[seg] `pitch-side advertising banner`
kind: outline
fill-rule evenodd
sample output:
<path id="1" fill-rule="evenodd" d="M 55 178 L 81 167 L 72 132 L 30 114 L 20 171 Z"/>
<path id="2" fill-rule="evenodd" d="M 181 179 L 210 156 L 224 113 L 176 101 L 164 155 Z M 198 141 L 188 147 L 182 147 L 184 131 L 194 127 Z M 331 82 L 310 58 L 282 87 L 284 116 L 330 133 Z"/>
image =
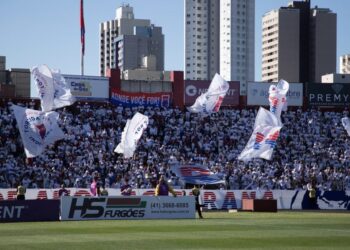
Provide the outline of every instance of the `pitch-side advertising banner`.
<path id="1" fill-rule="evenodd" d="M 0 201 L 0 222 L 22 222 L 27 221 L 25 222 L 32 221 L 59 221 L 59 200 L 7 200 L 5 201 Z"/>
<path id="2" fill-rule="evenodd" d="M 89 197 L 77 197 L 63 196 L 61 199 L 61 220 L 110 220 L 133 219 L 195 219 L 195 201 L 193 196 L 172 197 L 168 196 L 129 196 Z"/>
<path id="3" fill-rule="evenodd" d="M 269 106 L 269 91 L 270 85 L 275 84 L 277 83 L 255 82 L 248 82 L 247 99 L 247 105 L 256 106 L 262 105 L 263 106 Z M 303 104 L 303 87 L 302 83 L 289 83 L 289 91 L 288 91 L 286 96 L 287 98 L 288 106 L 302 106 Z"/>
<path id="4" fill-rule="evenodd" d="M 207 209 L 221 210 L 234 209 L 242 209 L 242 199 L 276 199 L 278 209 L 291 209 L 295 210 L 308 209 L 323 209 L 327 210 L 331 209 L 340 210 L 350 210 L 350 190 L 344 191 L 332 191 L 316 190 L 316 204 L 310 207 L 310 201 L 308 197 L 308 192 L 304 190 L 274 190 L 270 191 L 264 190 L 201 190 L 200 199 L 200 203 L 204 205 Z M 58 189 L 27 189 L 26 196 L 26 200 L 55 199 L 59 199 L 58 194 Z M 76 196 L 91 197 L 90 189 L 80 188 L 68 188 L 69 196 Z M 16 200 L 16 189 L 0 189 L 0 200 Z M 139 196 L 154 196 L 154 189 L 134 189 L 130 197 Z M 110 196 L 121 196 L 120 189 L 112 188 L 107 188 L 108 192 Z M 168 196 L 173 200 L 181 197 L 183 189 L 174 189 L 178 196 L 175 198 Z M 191 190 L 185 190 L 187 196 L 191 196 Z"/>
<path id="5" fill-rule="evenodd" d="M 77 99 L 109 99 L 109 82 L 108 78 L 104 77 L 91 76 L 69 75 L 63 75 L 66 81 L 67 85 L 70 89 L 73 96 L 77 97 Z"/>
<path id="6" fill-rule="evenodd" d="M 187 106 L 191 106 L 201 94 L 206 93 L 211 82 L 212 81 L 196 80 L 185 80 L 185 105 Z M 229 81 L 231 82 L 228 82 L 230 87 L 226 94 L 225 98 L 223 99 L 222 106 L 238 106 L 239 104 L 239 100 L 240 86 L 239 82 L 235 82 Z"/>
<path id="7" fill-rule="evenodd" d="M 116 105 L 120 105 L 130 107 L 138 106 L 165 107 L 170 107 L 172 103 L 172 97 L 171 93 L 162 92 L 158 93 L 140 93 L 126 92 L 120 91 L 116 89 L 112 89 L 111 98 L 111 102 Z"/>

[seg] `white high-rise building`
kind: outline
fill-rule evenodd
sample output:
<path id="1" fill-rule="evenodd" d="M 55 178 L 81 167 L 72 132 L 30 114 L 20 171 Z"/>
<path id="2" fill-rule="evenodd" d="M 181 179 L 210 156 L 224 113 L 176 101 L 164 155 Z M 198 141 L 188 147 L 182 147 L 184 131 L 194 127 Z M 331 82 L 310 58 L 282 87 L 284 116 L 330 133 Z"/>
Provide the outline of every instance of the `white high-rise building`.
<path id="1" fill-rule="evenodd" d="M 241 85 L 241 94 L 246 95 L 246 81 L 254 81 L 254 42 L 255 0 L 185 0 L 185 79 L 196 80 L 211 80 L 216 73 L 220 73 L 227 81 L 240 81 Z"/>
<path id="2" fill-rule="evenodd" d="M 342 55 L 340 58 L 339 66 L 340 68 L 340 74 L 350 74 L 350 54 L 345 54 L 347 55 Z"/>

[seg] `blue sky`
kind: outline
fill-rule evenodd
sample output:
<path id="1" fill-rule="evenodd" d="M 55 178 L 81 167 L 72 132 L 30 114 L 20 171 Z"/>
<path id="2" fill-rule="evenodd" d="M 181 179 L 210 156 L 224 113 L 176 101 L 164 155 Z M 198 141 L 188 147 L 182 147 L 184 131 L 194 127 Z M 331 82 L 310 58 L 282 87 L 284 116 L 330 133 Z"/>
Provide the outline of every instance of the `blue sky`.
<path id="1" fill-rule="evenodd" d="M 61 69 L 62 74 L 80 74 L 80 31 L 79 8 L 80 0 L 0 0 L 0 55 L 6 56 L 7 68 L 30 68 L 36 65 L 45 63 L 53 68 Z M 184 0 L 131 0 L 127 1 L 113 0 L 85 0 L 86 55 L 85 60 L 85 75 L 99 75 L 99 22 L 115 19 L 115 10 L 123 3 L 129 3 L 134 9 L 135 18 L 149 19 L 157 26 L 162 26 L 165 37 L 165 70 L 183 70 L 184 46 L 184 24 L 183 20 L 184 10 Z M 340 55 L 350 53 L 350 17 L 349 13 L 350 7 L 350 0 L 311 0 L 312 6 L 327 7 L 337 14 L 338 19 L 337 40 L 337 62 Z M 255 17 L 256 26 L 255 61 L 256 80 L 261 80 L 261 19 L 263 14 L 273 9 L 277 9 L 281 6 L 286 6 L 289 0 L 256 0 Z"/>

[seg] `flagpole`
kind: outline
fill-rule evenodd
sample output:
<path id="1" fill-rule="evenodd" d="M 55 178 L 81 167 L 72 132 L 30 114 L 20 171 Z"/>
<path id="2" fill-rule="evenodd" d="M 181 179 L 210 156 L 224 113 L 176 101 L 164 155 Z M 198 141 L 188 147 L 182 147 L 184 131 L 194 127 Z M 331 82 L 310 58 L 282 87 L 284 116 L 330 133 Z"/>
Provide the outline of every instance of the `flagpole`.
<path id="1" fill-rule="evenodd" d="M 84 56 L 82 51 L 81 53 L 81 74 L 83 77 L 84 73 Z"/>
<path id="2" fill-rule="evenodd" d="M 80 0 L 80 22 L 81 40 L 81 74 L 83 77 L 84 73 L 84 63 L 85 45 L 85 30 L 84 13 L 84 9 L 83 0 Z"/>

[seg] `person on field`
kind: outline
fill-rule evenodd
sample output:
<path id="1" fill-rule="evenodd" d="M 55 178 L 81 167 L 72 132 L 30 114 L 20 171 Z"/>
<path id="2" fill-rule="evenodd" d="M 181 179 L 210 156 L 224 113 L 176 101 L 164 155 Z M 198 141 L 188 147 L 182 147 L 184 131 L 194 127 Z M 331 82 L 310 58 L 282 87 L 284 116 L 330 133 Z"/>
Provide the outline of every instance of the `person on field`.
<path id="1" fill-rule="evenodd" d="M 129 185 L 129 181 L 126 177 L 124 185 L 121 186 L 121 194 L 125 196 L 130 196 L 132 193 L 132 188 L 130 184 Z"/>
<path id="2" fill-rule="evenodd" d="M 17 200 L 25 200 L 25 197 L 26 189 L 23 185 L 19 185 L 17 188 Z"/>
<path id="3" fill-rule="evenodd" d="M 101 192 L 100 191 L 100 196 L 101 196 L 105 197 L 109 195 L 109 194 L 106 188 L 104 187 L 106 186 L 103 186 Z"/>
<path id="4" fill-rule="evenodd" d="M 167 196 L 169 195 L 169 191 L 175 198 L 177 196 L 175 192 L 171 186 L 167 183 L 164 176 L 162 175 L 161 174 L 158 185 L 156 187 L 155 192 L 155 196 Z"/>
<path id="5" fill-rule="evenodd" d="M 61 187 L 58 192 L 59 197 L 64 196 L 69 196 L 69 191 L 65 188 L 65 184 L 62 184 Z"/>
<path id="6" fill-rule="evenodd" d="M 100 185 L 98 181 L 98 176 L 95 176 L 93 179 L 93 181 L 90 186 L 90 191 L 93 196 L 100 196 Z"/>
<path id="7" fill-rule="evenodd" d="M 193 190 L 192 188 L 192 194 L 194 195 L 195 199 L 195 206 L 198 213 L 200 219 L 204 219 L 203 218 L 201 210 L 201 206 L 199 200 L 200 194 L 200 190 L 197 186 L 194 186 Z"/>

